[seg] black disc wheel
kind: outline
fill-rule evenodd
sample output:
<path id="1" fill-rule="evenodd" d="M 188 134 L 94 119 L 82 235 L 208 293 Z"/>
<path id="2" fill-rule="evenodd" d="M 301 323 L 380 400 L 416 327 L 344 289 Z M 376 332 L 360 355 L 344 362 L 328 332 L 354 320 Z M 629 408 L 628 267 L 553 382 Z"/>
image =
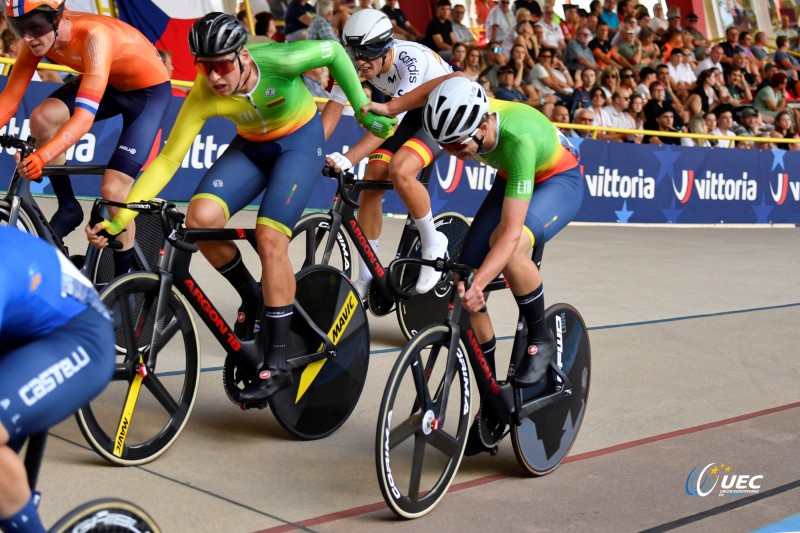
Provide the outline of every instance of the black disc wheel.
<path id="1" fill-rule="evenodd" d="M 591 352 L 586 325 L 576 309 L 566 304 L 556 304 L 547 309 L 546 316 L 547 323 L 557 343 L 557 363 L 571 381 L 572 391 L 570 395 L 545 408 L 535 412 L 519 425 L 512 425 L 511 431 L 513 448 L 518 461 L 527 474 L 536 476 L 548 474 L 554 470 L 568 454 L 577 436 L 586 411 L 590 382 Z M 561 389 L 563 384 L 555 372 L 550 369 L 546 383 L 523 390 L 522 404 L 537 396 L 553 393 Z"/>
<path id="2" fill-rule="evenodd" d="M 156 274 L 132 273 L 112 281 L 100 295 L 112 316 L 117 340 L 117 356 L 116 367 L 112 380 L 103 392 L 88 405 L 77 412 L 76 416 L 81 432 L 94 450 L 109 462 L 125 466 L 147 463 L 164 453 L 177 439 L 187 422 L 195 401 L 200 378 L 200 347 L 195 323 L 189 305 L 173 286 L 164 309 L 166 319 L 156 317 L 159 300 L 159 279 Z"/>
<path id="3" fill-rule="evenodd" d="M 409 339 L 418 331 L 429 325 L 443 322 L 448 310 L 451 292 L 454 288 L 452 273 L 448 273 L 441 278 L 434 288 L 424 294 L 416 294 L 408 299 L 399 301 L 396 308 L 397 317 L 402 333 Z M 433 219 L 436 229 L 448 237 L 448 254 L 451 259 L 458 260 L 469 228 L 469 221 L 458 213 L 449 212 L 438 215 Z M 414 265 L 407 265 L 400 270 L 400 286 L 406 289 L 415 286 L 420 267 Z M 409 256 L 416 257 L 421 257 L 421 247 L 418 236 L 410 249 Z"/>
<path id="4" fill-rule="evenodd" d="M 382 400 L 378 420 L 375 455 L 379 486 L 389 508 L 399 516 L 410 519 L 425 515 L 435 507 L 445 494 L 456 474 L 464 452 L 470 420 L 470 381 L 465 351 L 460 345 L 450 354 L 449 347 L 452 331 L 444 325 L 435 325 L 423 330 L 406 345 L 391 371 Z"/>
<path id="5" fill-rule="evenodd" d="M 315 362 L 303 363 L 301 357 L 321 351 L 324 343 L 295 308 L 293 316 L 289 345 L 289 362 L 293 367 L 294 384 L 270 398 L 270 406 L 277 420 L 289 433 L 303 440 L 317 439 L 330 435 L 346 421 L 356 406 L 366 380 L 369 361 L 369 327 L 365 311 L 355 287 L 340 271 L 328 266 L 317 265 L 304 269 L 297 274 L 296 300 L 312 321 L 335 345 L 335 353 L 320 357 Z"/>

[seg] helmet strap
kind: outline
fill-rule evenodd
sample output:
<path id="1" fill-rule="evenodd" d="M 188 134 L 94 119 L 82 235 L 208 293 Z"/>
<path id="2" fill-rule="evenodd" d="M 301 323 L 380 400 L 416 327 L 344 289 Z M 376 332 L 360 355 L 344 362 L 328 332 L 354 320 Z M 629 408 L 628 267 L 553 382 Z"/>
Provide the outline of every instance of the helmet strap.
<path id="1" fill-rule="evenodd" d="M 240 68 L 240 79 L 236 87 L 233 92 L 235 93 L 239 90 L 241 86 L 244 81 L 244 66 L 241 59 L 241 53 L 243 49 L 240 49 L 240 50 L 237 54 L 236 58 L 239 64 Z"/>

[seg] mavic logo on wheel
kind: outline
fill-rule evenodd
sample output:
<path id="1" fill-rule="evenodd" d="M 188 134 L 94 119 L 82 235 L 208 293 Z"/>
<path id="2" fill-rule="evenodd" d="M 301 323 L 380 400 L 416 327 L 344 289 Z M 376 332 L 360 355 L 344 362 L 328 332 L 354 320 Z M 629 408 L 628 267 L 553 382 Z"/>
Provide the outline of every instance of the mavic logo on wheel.
<path id="1" fill-rule="evenodd" d="M 102 510 L 76 525 L 69 531 L 77 532 L 92 531 L 99 530 L 98 527 L 114 527 L 124 531 L 139 532 L 140 531 L 136 518 L 131 516 L 106 510 Z"/>
<path id="2" fill-rule="evenodd" d="M 742 496 L 756 494 L 760 491 L 763 475 L 733 474 L 731 465 L 710 463 L 703 467 L 699 466 L 693 469 L 687 477 L 685 490 L 688 495 L 703 497 L 710 495 L 719 484 L 718 496 Z"/>
<path id="3" fill-rule="evenodd" d="M 358 303 L 355 293 L 351 289 L 348 293 L 344 303 L 338 313 L 327 335 L 334 345 L 337 345 L 345 331 L 351 320 Z M 301 376 L 296 397 L 296 403 L 298 403 L 321 370 L 327 359 L 323 358 L 306 366 Z M 318 350 L 322 349 L 324 345 L 321 345 Z"/>

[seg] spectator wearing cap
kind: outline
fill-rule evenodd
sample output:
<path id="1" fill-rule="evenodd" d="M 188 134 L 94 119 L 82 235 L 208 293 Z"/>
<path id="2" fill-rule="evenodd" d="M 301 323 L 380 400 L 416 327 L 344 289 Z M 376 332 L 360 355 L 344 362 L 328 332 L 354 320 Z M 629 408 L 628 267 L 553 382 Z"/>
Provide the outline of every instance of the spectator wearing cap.
<path id="1" fill-rule="evenodd" d="M 751 106 L 743 106 L 739 112 L 739 122 L 744 131 L 740 133 L 743 136 L 757 137 L 764 133 L 763 124 L 759 111 Z M 737 131 L 737 136 L 740 135 Z"/>
<path id="2" fill-rule="evenodd" d="M 424 43 L 430 48 L 435 51 L 447 61 L 450 61 L 451 57 L 452 48 L 456 41 L 452 24 L 450 20 L 451 6 L 450 0 L 438 0 L 437 5 L 437 15 L 428 24 L 425 35 Z"/>
<path id="3" fill-rule="evenodd" d="M 516 20 L 509 6 L 511 0 L 500 0 L 490 11 L 486 21 L 486 32 L 489 41 L 496 41 L 503 47 L 509 50 L 516 36 L 515 31 Z"/>
<path id="4" fill-rule="evenodd" d="M 713 110 L 717 118 L 717 126 L 710 133 L 714 135 L 725 136 L 735 136 L 736 134 L 732 129 L 734 121 L 733 118 L 733 106 L 729 105 L 722 105 Z M 719 139 L 717 142 L 717 146 L 724 148 L 730 148 L 734 146 L 734 141 L 730 140 Z"/>
<path id="5" fill-rule="evenodd" d="M 591 38 L 591 32 L 587 27 L 583 26 L 576 31 L 575 38 L 570 41 L 566 46 L 564 54 L 564 63 L 570 72 L 574 77 L 580 71 L 587 69 L 595 70 L 599 68 L 592 51 L 589 46 Z"/>
<path id="6" fill-rule="evenodd" d="M 722 42 L 721 46 L 725 55 L 719 60 L 725 65 L 729 65 L 733 63 L 734 56 L 739 53 L 744 53 L 744 50 L 738 42 L 740 31 L 734 26 L 726 28 L 726 41 Z"/>
<path id="7" fill-rule="evenodd" d="M 680 9 L 676 7 L 669 9 L 667 15 L 667 22 L 668 26 L 667 30 L 672 29 L 679 31 L 683 31 L 680 24 L 681 20 Z"/>
<path id="8" fill-rule="evenodd" d="M 680 131 L 674 127 L 675 115 L 674 110 L 668 107 L 663 107 L 658 110 L 655 116 L 655 121 L 657 126 L 654 130 L 661 132 L 670 132 L 677 133 Z M 643 143 L 647 144 L 672 145 L 681 145 L 680 137 L 644 135 Z"/>
<path id="9" fill-rule="evenodd" d="M 513 67 L 507 65 L 500 68 L 498 72 L 498 85 L 493 91 L 496 99 L 510 101 L 523 102 L 527 102 L 528 98 L 524 94 L 521 89 L 514 85 L 514 81 L 517 73 Z"/>
<path id="10" fill-rule="evenodd" d="M 599 20 L 607 24 L 611 32 L 616 32 L 617 28 L 619 27 L 620 21 L 618 14 L 615 9 L 617 2 L 616 0 L 604 0 L 602 10 L 599 15 Z"/>
<path id="11" fill-rule="evenodd" d="M 702 61 L 707 56 L 708 50 L 709 42 L 698 28 L 698 23 L 699 17 L 693 12 L 691 12 L 686 15 L 685 32 L 689 33 L 692 37 L 692 41 L 694 46 L 694 51 L 695 57 L 698 61 Z"/>
<path id="12" fill-rule="evenodd" d="M 554 21 L 554 12 L 552 3 L 547 2 L 543 8 L 543 13 L 542 18 L 535 24 L 542 27 L 543 33 L 543 37 L 539 44 L 544 47 L 554 50 L 560 57 L 563 53 L 566 43 L 563 33 L 559 24 Z"/>
<path id="13" fill-rule="evenodd" d="M 661 35 L 666 31 L 669 25 L 665 16 L 664 13 L 662 4 L 660 2 L 656 2 L 653 6 L 653 13 L 652 17 L 650 21 L 650 27 L 656 34 Z"/>
<path id="14" fill-rule="evenodd" d="M 397 0 L 386 0 L 385 4 L 380 10 L 385 13 L 392 23 L 394 31 L 395 38 L 403 40 L 418 41 L 424 36 L 411 24 L 403 10 L 398 7 Z M 463 5 L 462 7 L 462 18 L 463 16 Z"/>

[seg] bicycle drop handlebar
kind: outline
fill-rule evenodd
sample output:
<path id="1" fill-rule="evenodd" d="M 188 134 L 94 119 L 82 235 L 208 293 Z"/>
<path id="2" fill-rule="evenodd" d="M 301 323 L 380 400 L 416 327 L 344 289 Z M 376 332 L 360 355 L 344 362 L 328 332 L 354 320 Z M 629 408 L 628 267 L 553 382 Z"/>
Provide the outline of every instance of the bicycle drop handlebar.
<path id="1" fill-rule="evenodd" d="M 342 200 L 349 206 L 355 209 L 359 209 L 359 203 L 356 201 L 350 198 L 347 190 L 348 186 L 353 184 L 355 180 L 354 174 L 350 172 L 336 172 L 332 166 L 326 164 L 322 169 L 322 173 L 324 176 L 337 179 L 337 193 Z"/>
<path id="2" fill-rule="evenodd" d="M 387 285 L 392 293 L 398 298 L 407 299 L 414 295 L 412 292 L 405 290 L 397 284 L 396 279 L 399 279 L 399 275 L 396 269 L 404 265 L 411 264 L 420 266 L 428 266 L 439 272 L 455 272 L 464 282 L 467 289 L 471 286 L 473 278 L 473 269 L 468 265 L 449 261 L 441 258 L 431 259 L 425 259 L 417 257 L 402 257 L 392 261 L 388 268 Z"/>

